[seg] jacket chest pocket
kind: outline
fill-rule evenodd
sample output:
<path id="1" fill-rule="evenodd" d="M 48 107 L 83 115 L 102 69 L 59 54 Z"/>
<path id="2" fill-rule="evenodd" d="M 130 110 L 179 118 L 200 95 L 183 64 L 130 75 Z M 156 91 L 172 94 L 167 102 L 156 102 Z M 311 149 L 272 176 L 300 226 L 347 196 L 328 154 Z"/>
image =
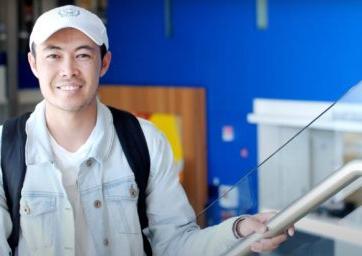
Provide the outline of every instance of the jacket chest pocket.
<path id="1" fill-rule="evenodd" d="M 141 232 L 137 209 L 137 203 L 139 192 L 137 185 L 134 181 L 121 181 L 115 183 L 109 184 L 104 186 L 104 196 L 106 203 L 110 225 L 112 228 L 113 224 L 117 232 L 123 234 L 140 234 Z"/>
<path id="2" fill-rule="evenodd" d="M 53 245 L 54 234 L 55 230 L 54 230 L 56 206 L 56 198 L 53 196 L 23 196 L 20 201 L 20 220 L 21 230 L 24 238 L 27 244 L 31 249 L 35 250 L 41 248 L 49 247 Z"/>

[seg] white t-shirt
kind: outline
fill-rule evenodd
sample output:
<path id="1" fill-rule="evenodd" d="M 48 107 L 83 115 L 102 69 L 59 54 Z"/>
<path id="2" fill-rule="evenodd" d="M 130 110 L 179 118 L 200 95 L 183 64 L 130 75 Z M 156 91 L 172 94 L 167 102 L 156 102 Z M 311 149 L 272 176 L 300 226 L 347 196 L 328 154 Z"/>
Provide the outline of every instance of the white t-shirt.
<path id="1" fill-rule="evenodd" d="M 77 181 L 81 163 L 85 161 L 88 154 L 92 147 L 92 142 L 95 136 L 93 131 L 85 143 L 75 152 L 69 152 L 57 143 L 55 139 L 49 134 L 50 142 L 54 155 L 55 164 L 62 174 L 62 181 L 68 197 L 68 199 L 73 208 L 75 228 L 75 255 L 92 255 L 95 251 L 92 241 L 92 238 L 85 220 L 83 209 L 81 205 L 79 193 L 77 189 Z"/>

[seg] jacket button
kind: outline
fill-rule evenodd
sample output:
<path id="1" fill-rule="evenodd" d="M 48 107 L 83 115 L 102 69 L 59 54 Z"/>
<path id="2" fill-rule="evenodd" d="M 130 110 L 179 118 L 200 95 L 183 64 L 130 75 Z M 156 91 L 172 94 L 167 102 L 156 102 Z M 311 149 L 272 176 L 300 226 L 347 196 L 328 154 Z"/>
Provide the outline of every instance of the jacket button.
<path id="1" fill-rule="evenodd" d="M 138 192 L 136 188 L 135 189 L 133 185 L 131 185 L 131 187 L 129 189 L 130 196 L 133 198 L 136 198 L 138 194 Z"/>
<path id="2" fill-rule="evenodd" d="M 30 206 L 25 206 L 24 209 L 25 214 L 28 215 L 29 215 L 31 211 L 29 207 Z"/>
<path id="3" fill-rule="evenodd" d="M 91 167 L 93 163 L 93 160 L 91 158 L 86 161 L 86 165 L 87 167 Z"/>
<path id="4" fill-rule="evenodd" d="M 109 246 L 109 240 L 107 238 L 103 240 L 104 247 L 105 246 Z"/>
<path id="5" fill-rule="evenodd" d="M 102 206 L 102 202 L 99 200 L 95 200 L 94 203 L 94 207 L 96 208 L 100 208 Z"/>

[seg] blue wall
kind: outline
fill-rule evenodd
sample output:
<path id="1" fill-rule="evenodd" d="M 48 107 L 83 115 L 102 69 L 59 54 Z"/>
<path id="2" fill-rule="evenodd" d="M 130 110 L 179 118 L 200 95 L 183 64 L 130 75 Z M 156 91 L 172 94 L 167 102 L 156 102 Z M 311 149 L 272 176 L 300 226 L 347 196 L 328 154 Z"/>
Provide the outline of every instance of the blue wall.
<path id="1" fill-rule="evenodd" d="M 362 77 L 362 1 L 324 0 L 269 0 L 269 27 L 265 31 L 256 29 L 255 0 L 172 0 L 174 34 L 172 38 L 165 38 L 163 0 L 108 0 L 108 25 L 111 50 L 113 54 L 112 66 L 102 83 L 122 84 L 181 85 L 203 87 L 207 89 L 208 131 L 208 154 L 209 178 L 218 176 L 222 183 L 233 183 L 241 176 L 244 170 L 256 165 L 256 128 L 246 122 L 246 114 L 252 111 L 252 100 L 256 97 L 320 100 L 335 100 Z M 226 124 L 233 125 L 236 133 L 235 141 L 227 143 L 221 141 L 221 127 Z M 240 148 L 249 149 L 249 156 L 245 158 L 240 157 Z"/>

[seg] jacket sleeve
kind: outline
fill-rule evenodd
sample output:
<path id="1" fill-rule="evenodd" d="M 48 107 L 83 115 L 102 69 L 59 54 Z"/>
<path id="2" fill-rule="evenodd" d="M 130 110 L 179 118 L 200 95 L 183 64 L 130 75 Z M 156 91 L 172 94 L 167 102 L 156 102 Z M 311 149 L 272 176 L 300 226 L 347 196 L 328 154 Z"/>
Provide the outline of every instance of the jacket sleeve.
<path id="1" fill-rule="evenodd" d="M 12 228 L 12 224 L 9 212 L 3 187 L 3 179 L 1 167 L 0 165 L 0 219 L 0 255 L 11 255 L 11 250 L 8 244 L 7 239 L 10 235 Z M 2 126 L 0 126 L 0 151 L 1 149 L 1 144 Z M 1 153 L 0 156 L 1 158 Z"/>
<path id="2" fill-rule="evenodd" d="M 196 224 L 196 219 L 195 214 L 180 183 L 174 167 L 174 161 L 170 145 L 165 137 L 155 128 L 150 124 L 144 121 L 142 125 L 149 148 L 151 161 L 151 168 L 150 177 L 147 189 L 147 212 L 149 220 L 149 227 L 144 231 L 150 240 L 154 255 L 210 255 L 208 256 L 224 255 L 238 240 L 233 236 L 232 227 L 235 218 L 232 218 L 218 225 L 202 229 Z"/>

